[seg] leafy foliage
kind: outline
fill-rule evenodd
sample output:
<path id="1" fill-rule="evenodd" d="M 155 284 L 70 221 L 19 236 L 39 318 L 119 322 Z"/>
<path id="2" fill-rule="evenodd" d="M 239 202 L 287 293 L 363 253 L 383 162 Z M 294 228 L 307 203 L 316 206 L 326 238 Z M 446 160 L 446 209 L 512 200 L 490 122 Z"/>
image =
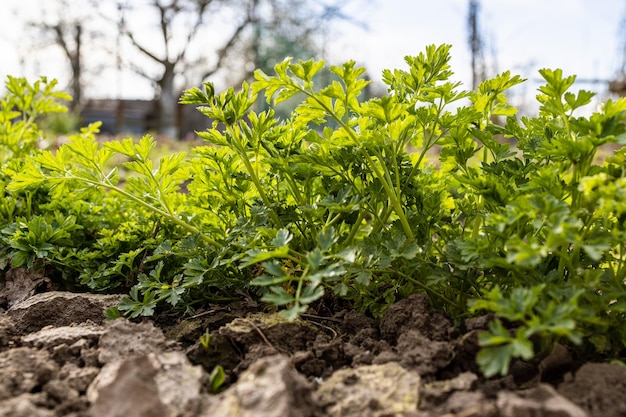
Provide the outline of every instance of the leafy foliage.
<path id="1" fill-rule="evenodd" d="M 55 152 L 35 152 L 26 159 L 3 165 L 4 182 L 2 266 L 47 267 L 65 283 L 103 290 L 122 287 L 130 290 L 117 311 L 134 318 L 170 308 L 189 313 L 202 303 L 251 296 L 275 306 L 290 320 L 329 293 L 348 300 L 377 317 L 389 304 L 416 291 L 428 294 L 434 307 L 446 311 L 457 320 L 486 311 L 497 317 L 479 338 L 482 349 L 477 359 L 486 377 L 507 372 L 512 359 L 542 357 L 556 341 L 580 346 L 581 351 L 616 357 L 625 348 L 626 208 L 626 151 L 617 148 L 626 141 L 626 99 L 610 100 L 588 117 L 576 116 L 592 100 L 592 92 L 569 92 L 576 78 L 555 70 L 540 70 L 545 81 L 537 97 L 541 106 L 538 117 L 517 117 L 517 110 L 507 102 L 506 91 L 524 81 L 506 71 L 469 92 L 451 80 L 449 46 L 443 45 L 406 59 L 408 70 L 385 70 L 382 77 L 390 92 L 382 97 L 364 99 L 364 71 L 352 62 L 330 67 L 334 80 L 320 88 L 315 78 L 325 67 L 323 62 L 285 60 L 277 65 L 273 76 L 257 70 L 255 83 L 217 93 L 211 83 L 186 91 L 180 102 L 196 105 L 214 124 L 199 134 L 207 143 L 186 154 L 177 153 L 154 159 L 155 141 L 150 137 L 100 143 L 96 140 L 97 126 L 88 127 Z M 302 99 L 289 118 L 276 117 L 275 105 L 296 98 Z M 269 104 L 265 110 L 254 111 L 261 93 Z M 597 150 L 608 147 L 609 156 L 599 160 Z M 113 158 L 124 158 L 121 166 L 112 165 Z M 437 148 L 439 160 L 429 161 Z"/>
<path id="2" fill-rule="evenodd" d="M 72 100 L 68 94 L 55 90 L 57 83 L 56 79 L 49 81 L 45 76 L 31 84 L 24 78 L 19 78 L 8 76 L 5 84 L 6 94 L 0 101 L 0 162 L 4 163 L 12 158 L 18 158 L 29 154 L 34 151 L 43 134 L 36 123 L 45 115 L 67 112 L 67 108 L 57 100 Z"/>

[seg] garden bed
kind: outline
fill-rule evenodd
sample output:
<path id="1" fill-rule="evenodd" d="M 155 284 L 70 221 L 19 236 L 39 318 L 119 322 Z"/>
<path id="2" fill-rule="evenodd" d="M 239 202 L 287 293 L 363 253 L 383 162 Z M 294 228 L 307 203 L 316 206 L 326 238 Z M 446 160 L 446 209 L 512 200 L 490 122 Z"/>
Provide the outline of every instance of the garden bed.
<path id="1" fill-rule="evenodd" d="M 476 367 L 477 331 L 486 328 L 489 316 L 467 320 L 462 326 L 454 326 L 444 314 L 430 309 L 426 297 L 414 295 L 391 306 L 378 322 L 347 307 L 327 302 L 292 323 L 275 314 L 259 311 L 259 306 L 245 302 L 208 306 L 184 321 L 161 316 L 135 323 L 122 319 L 104 322 L 102 312 L 121 297 L 55 292 L 39 293 L 12 306 L 0 316 L 0 416 L 27 416 L 118 417 L 127 416 L 318 416 L 468 416 L 622 416 L 626 410 L 626 405 L 622 400 L 626 370 L 623 366 L 597 363 L 579 363 L 565 347 L 557 345 L 553 353 L 539 362 L 514 361 L 508 376 L 485 379 Z M 210 375 L 218 364 L 225 370 L 225 382 L 214 392 Z M 12 297 L 5 287 L 0 294 L 5 302 Z M 205 346 L 198 340 L 208 332 L 210 340 Z"/>

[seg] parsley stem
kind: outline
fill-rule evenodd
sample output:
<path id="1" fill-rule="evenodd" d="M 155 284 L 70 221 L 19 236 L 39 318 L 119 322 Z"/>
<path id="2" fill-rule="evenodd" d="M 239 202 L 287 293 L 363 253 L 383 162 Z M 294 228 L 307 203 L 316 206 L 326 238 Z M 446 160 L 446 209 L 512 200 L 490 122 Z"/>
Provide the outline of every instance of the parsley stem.
<path id="1" fill-rule="evenodd" d="M 263 202 L 270 211 L 270 215 L 278 228 L 283 228 L 283 225 L 279 217 L 273 207 L 272 203 L 265 192 L 257 174 L 252 164 L 242 143 L 238 139 L 234 131 L 232 135 L 234 148 L 237 152 L 245 166 L 248 173 Z"/>
<path id="2" fill-rule="evenodd" d="M 382 185 L 389 199 L 391 204 L 399 219 L 406 236 L 411 240 L 415 239 L 413 232 L 404 213 L 400 200 L 393 187 L 389 182 L 390 176 L 386 168 L 381 162 L 382 170 L 377 164 L 370 154 L 360 147 L 358 148 L 367 161 L 368 165 Z M 342 118 L 337 116 L 335 112 L 330 108 L 311 91 L 295 83 L 292 85 L 299 91 L 316 101 L 324 110 L 356 143 L 360 142 L 358 137 L 354 130 L 347 125 Z"/>
<path id="3" fill-rule="evenodd" d="M 91 185 L 98 186 L 111 190 L 135 202 L 141 206 L 167 219 L 190 232 L 199 236 L 203 240 L 209 244 L 218 248 L 224 247 L 223 245 L 205 234 L 198 228 L 184 221 L 173 214 L 163 210 L 146 202 L 142 199 L 130 193 L 125 190 L 107 182 L 97 181 L 86 178 L 74 176 L 64 176 L 59 178 L 82 181 Z"/>

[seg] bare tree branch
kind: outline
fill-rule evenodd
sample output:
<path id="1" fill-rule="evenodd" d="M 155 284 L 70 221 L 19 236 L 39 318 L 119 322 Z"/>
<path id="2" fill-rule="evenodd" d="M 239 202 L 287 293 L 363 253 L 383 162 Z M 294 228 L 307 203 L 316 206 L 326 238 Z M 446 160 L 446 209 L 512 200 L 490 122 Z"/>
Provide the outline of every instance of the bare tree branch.
<path id="1" fill-rule="evenodd" d="M 164 64 L 164 60 L 158 57 L 157 55 L 150 51 L 138 42 L 135 37 L 134 34 L 125 28 L 123 28 L 122 34 L 127 37 L 127 38 L 132 44 L 135 47 L 142 53 L 156 62 L 160 64 Z"/>
<path id="2" fill-rule="evenodd" d="M 212 2 L 211 0 L 205 0 L 198 3 L 197 18 L 194 24 L 188 33 L 185 43 L 177 57 L 175 61 L 183 61 L 185 57 L 186 53 L 189 49 L 189 47 L 199 31 L 199 30 L 204 22 L 204 16 L 206 11 L 208 7 Z"/>
<path id="3" fill-rule="evenodd" d="M 223 67 L 224 62 L 227 57 L 229 52 L 233 46 L 240 38 L 243 32 L 249 25 L 253 21 L 249 15 L 235 30 L 229 39 L 217 52 L 217 61 L 214 65 L 212 69 L 205 71 L 202 75 L 202 80 L 206 79 L 213 75 Z"/>
<path id="4" fill-rule="evenodd" d="M 176 120 L 176 103 L 180 95 L 181 81 L 184 75 L 198 77 L 193 79 L 185 78 L 193 83 L 203 81 L 237 60 L 242 64 L 236 67 L 243 70 L 247 63 L 268 64 L 276 58 L 272 55 L 288 50 L 299 51 L 298 56 L 309 55 L 320 51 L 318 35 L 333 20 L 348 20 L 342 9 L 347 2 L 368 0 L 257 0 L 148 0 L 141 3 L 129 0 L 86 0 L 97 10 L 95 17 L 108 24 L 108 36 L 115 36 L 118 40 L 114 49 L 108 49 L 112 42 L 105 42 L 97 49 L 118 57 L 115 63 L 117 70 L 128 70 L 151 82 L 155 88 L 155 98 L 159 102 L 162 128 L 175 126 Z M 72 60 L 72 49 L 77 38 L 70 38 L 71 28 L 51 24 L 46 30 L 74 66 L 82 65 L 81 61 Z M 213 56 L 201 53 L 200 35 L 215 39 L 222 39 L 221 44 L 212 51 Z M 155 13 L 155 19 L 149 28 L 135 26 L 143 19 L 135 19 L 133 14 L 146 12 Z M 228 16 L 227 22 L 233 22 L 227 37 L 223 36 L 224 16 Z M 66 5 L 73 4 L 66 0 L 51 0 L 46 4 Z M 271 46 L 277 39 L 282 48 L 274 53 Z M 249 75 L 244 71 L 238 70 L 237 77 Z M 130 50 L 122 52 L 122 45 L 128 45 Z M 144 66 L 142 57 L 147 57 L 148 66 Z M 194 52 L 199 53 L 191 60 L 190 56 Z M 234 50 L 241 52 L 235 57 Z M 145 38 L 146 28 L 150 34 Z"/>

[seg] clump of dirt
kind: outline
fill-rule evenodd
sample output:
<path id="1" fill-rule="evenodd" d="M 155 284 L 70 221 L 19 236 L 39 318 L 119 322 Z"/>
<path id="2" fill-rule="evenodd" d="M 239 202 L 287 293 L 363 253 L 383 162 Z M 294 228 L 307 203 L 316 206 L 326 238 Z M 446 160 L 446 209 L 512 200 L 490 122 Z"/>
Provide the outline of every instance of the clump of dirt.
<path id="1" fill-rule="evenodd" d="M 626 367 L 604 363 L 589 363 L 584 365 L 573 374 L 568 375 L 566 381 L 559 385 L 558 391 L 562 395 L 570 399 L 582 408 L 589 411 L 591 415 L 602 415 L 606 417 L 626 416 L 626 402 L 623 395 L 616 394 L 626 392 Z"/>

